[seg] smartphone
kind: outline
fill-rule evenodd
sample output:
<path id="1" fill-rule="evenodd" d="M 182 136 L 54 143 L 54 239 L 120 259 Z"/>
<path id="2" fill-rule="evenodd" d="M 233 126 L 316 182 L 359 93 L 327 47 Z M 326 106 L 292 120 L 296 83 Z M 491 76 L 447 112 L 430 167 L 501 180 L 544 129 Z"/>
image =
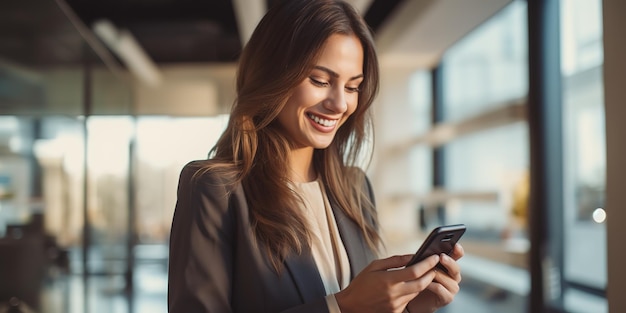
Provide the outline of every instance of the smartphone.
<path id="1" fill-rule="evenodd" d="M 421 261 L 432 255 L 444 253 L 449 255 L 458 241 L 465 232 L 466 228 L 465 224 L 457 224 L 453 225 L 440 226 L 432 230 L 431 232 L 417 251 L 407 265 L 408 266 L 412 265 Z M 447 269 L 438 262 L 437 267 L 447 273 Z"/>

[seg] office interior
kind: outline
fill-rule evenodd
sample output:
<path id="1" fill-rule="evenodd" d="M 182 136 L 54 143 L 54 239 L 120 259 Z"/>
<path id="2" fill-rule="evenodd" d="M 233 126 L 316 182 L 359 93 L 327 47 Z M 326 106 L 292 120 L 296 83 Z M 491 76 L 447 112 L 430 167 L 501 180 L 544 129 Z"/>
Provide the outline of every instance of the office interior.
<path id="1" fill-rule="evenodd" d="M 362 162 L 373 184 L 387 255 L 413 253 L 433 226 L 465 222 L 468 229 L 461 241 L 467 255 L 459 261 L 463 270 L 461 290 L 452 304 L 439 311 L 446 313 L 531 312 L 626 313 L 626 276 L 622 238 L 626 236 L 623 187 L 626 183 L 625 110 L 626 48 L 621 31 L 626 28 L 626 3 L 620 0 L 347 0 L 361 12 L 374 33 L 381 66 L 381 90 L 373 108 L 375 131 L 371 160 Z M 235 98 L 234 84 L 238 53 L 273 0 L 163 1 L 120 0 L 98 1 L 62 0 L 0 1 L 0 312 L 83 313 L 116 312 L 126 313 L 167 312 L 168 239 L 180 169 L 190 160 L 205 158 L 228 121 L 228 111 Z"/>

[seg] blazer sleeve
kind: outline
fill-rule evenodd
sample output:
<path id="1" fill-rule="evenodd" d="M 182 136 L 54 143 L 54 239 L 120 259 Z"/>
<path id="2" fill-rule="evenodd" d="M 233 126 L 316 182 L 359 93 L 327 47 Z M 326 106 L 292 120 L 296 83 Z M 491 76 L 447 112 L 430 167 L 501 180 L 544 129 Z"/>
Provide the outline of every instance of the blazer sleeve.
<path id="1" fill-rule="evenodd" d="M 168 289 L 168 305 L 170 313 L 217 312 L 233 312 L 230 304 L 231 294 L 234 222 L 233 213 L 229 211 L 227 191 L 225 185 L 217 176 L 208 174 L 196 181 L 191 180 L 198 167 L 190 163 L 183 168 L 179 179 L 178 196 L 171 228 L 169 258 Z"/>

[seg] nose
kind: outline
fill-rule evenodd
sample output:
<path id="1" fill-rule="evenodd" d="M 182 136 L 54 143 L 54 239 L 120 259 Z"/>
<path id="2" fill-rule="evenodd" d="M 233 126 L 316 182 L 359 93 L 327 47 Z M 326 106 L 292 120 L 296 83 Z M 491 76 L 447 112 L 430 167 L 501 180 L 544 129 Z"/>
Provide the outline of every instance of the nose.
<path id="1" fill-rule="evenodd" d="M 334 113 L 346 113 L 348 106 L 346 96 L 343 88 L 332 88 L 332 92 L 330 92 L 327 98 L 324 102 L 324 107 L 328 110 Z"/>

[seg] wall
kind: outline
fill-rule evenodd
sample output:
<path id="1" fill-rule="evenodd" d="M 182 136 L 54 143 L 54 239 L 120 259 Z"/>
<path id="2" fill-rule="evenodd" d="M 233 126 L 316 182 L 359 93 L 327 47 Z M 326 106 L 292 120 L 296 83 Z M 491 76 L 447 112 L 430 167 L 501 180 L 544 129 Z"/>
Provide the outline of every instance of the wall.
<path id="1" fill-rule="evenodd" d="M 606 204 L 607 214 L 608 278 L 607 295 L 609 303 L 609 312 L 614 313 L 626 312 L 626 297 L 623 296 L 626 289 L 626 270 L 624 263 L 626 252 L 623 248 L 623 238 L 626 238 L 626 228 L 623 223 L 626 222 L 626 212 L 624 190 L 626 183 L 626 163 L 626 148 L 624 136 L 626 132 L 626 125 L 623 120 L 626 116 L 626 89 L 624 85 L 626 78 L 626 44 L 623 33 L 626 28 L 626 3 L 622 0 L 604 0 L 603 4 L 604 26 L 604 72 L 606 119 L 607 159 L 607 200 Z"/>
<path id="2" fill-rule="evenodd" d="M 151 87 L 136 83 L 133 92 L 137 115 L 203 116 L 207 116 L 228 113 L 235 98 L 235 78 L 236 64 L 220 65 L 194 65 L 190 64 L 166 65 L 159 67 L 163 78 L 161 86 Z"/>

